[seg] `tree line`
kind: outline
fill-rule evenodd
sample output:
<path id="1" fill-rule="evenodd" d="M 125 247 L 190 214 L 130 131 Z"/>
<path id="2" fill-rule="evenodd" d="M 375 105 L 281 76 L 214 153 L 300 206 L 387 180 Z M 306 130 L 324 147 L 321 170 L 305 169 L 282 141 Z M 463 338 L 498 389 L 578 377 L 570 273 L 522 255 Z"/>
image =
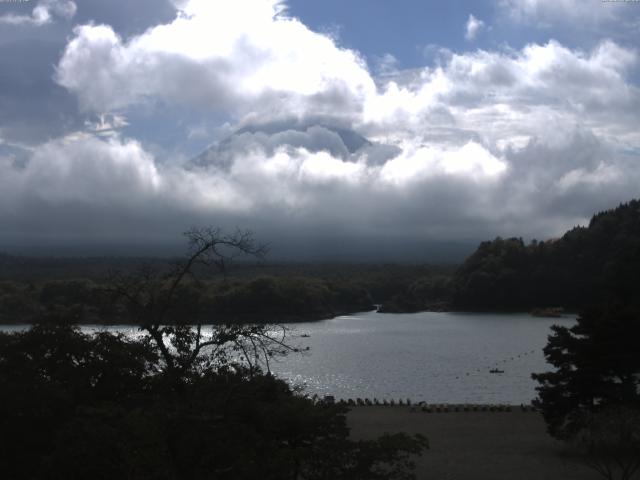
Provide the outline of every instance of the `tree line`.
<path id="1" fill-rule="evenodd" d="M 375 309 L 372 298 L 365 288 L 355 283 L 300 277 L 280 277 L 262 276 L 257 278 L 195 281 L 187 279 L 175 293 L 171 309 L 165 320 L 175 323 L 180 317 L 191 315 L 194 321 L 219 322 L 233 321 L 266 323 L 275 321 L 282 322 L 315 320 L 329 318 L 338 315 Z M 70 280 L 52 280 L 36 283 L 0 282 L 0 324 L 31 323 L 44 313 L 59 310 L 70 310 L 79 323 L 100 324 L 126 324 L 134 321 L 123 303 L 123 299 L 113 295 L 111 281 L 100 282 L 84 279 Z"/>
<path id="2" fill-rule="evenodd" d="M 395 297 L 408 290 L 417 282 L 427 283 L 448 277 L 453 269 L 448 266 L 368 264 L 320 264 L 267 262 L 258 263 L 239 260 L 222 276 L 212 275 L 210 271 L 198 265 L 194 266 L 198 279 L 186 278 L 174 294 L 174 307 L 171 313 L 178 317 L 186 314 L 199 315 L 198 319 L 207 322 L 237 321 L 242 322 L 287 322 L 319 320 L 339 315 L 371 310 L 378 304 L 390 305 Z M 141 265 L 153 270 L 170 270 L 177 259 L 113 259 L 112 269 L 104 259 L 40 259 L 4 256 L 6 269 L 0 269 L 0 324 L 32 323 L 43 313 L 58 310 L 71 310 L 79 323 L 108 324 L 125 324 L 133 322 L 121 298 L 112 295 L 113 272 L 132 273 Z M 173 315 L 169 315 L 166 321 L 174 321 Z"/>

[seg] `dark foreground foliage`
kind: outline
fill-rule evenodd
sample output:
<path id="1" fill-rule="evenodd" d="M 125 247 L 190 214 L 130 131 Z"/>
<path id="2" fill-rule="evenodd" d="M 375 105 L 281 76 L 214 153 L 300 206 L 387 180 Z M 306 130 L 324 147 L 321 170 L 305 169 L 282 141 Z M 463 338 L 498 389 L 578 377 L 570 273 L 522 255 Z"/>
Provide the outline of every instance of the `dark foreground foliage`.
<path id="1" fill-rule="evenodd" d="M 631 407 L 609 405 L 586 417 L 584 427 L 572 441 L 582 456 L 580 457 L 586 465 L 594 470 L 607 480 L 631 480 L 640 468 L 640 409 Z"/>
<path id="2" fill-rule="evenodd" d="M 411 456 L 422 452 L 426 445 L 426 439 L 402 434 L 357 442 L 349 440 L 344 407 L 317 404 L 291 390 L 287 384 L 269 375 L 231 363 L 208 367 L 202 364 L 182 373 L 179 379 L 163 370 L 162 356 L 153 341 L 144 336 L 137 340 L 107 333 L 87 335 L 57 318 L 20 333 L 0 334 L 0 445 L 0 462 L 3 478 L 14 479 L 346 479 L 413 479 Z"/>

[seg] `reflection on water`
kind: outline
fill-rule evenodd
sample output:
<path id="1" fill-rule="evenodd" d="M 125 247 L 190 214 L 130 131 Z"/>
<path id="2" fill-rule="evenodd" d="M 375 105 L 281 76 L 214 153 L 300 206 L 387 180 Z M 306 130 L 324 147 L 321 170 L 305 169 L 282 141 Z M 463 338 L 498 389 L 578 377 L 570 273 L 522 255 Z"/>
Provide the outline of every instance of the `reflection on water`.
<path id="1" fill-rule="evenodd" d="M 271 364 L 272 370 L 278 375 L 301 387 L 310 394 L 333 395 L 337 398 L 350 398 L 407 399 L 437 403 L 529 403 L 535 396 L 535 384 L 529 374 L 549 369 L 541 352 L 553 323 L 571 325 L 575 318 L 535 318 L 525 314 L 486 314 L 425 312 L 414 314 L 381 314 L 369 312 L 319 322 L 292 324 L 297 344 L 310 347 L 310 352 L 290 355 Z M 130 336 L 140 335 L 138 328 L 131 326 L 104 327 L 85 325 L 83 331 L 109 330 L 123 332 Z M 20 326 L 2 326 L 3 331 L 24 329 Z M 504 373 L 489 373 L 493 368 Z"/>

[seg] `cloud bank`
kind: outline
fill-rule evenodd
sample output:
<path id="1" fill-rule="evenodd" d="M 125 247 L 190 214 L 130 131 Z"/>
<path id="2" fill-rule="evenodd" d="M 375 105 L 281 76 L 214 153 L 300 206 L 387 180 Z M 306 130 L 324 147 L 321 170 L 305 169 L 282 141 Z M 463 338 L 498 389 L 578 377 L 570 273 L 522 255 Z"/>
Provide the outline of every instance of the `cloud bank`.
<path id="1" fill-rule="evenodd" d="M 529 44 L 520 49 L 478 50 L 454 53 L 435 65 L 404 71 L 396 66 L 373 73 L 363 56 L 289 16 L 284 2 L 249 0 L 212 2 L 193 0 L 182 3 L 173 20 L 124 38 L 107 24 L 77 25 L 62 53 L 55 72 L 55 81 L 78 99 L 81 110 L 99 121 L 86 123 L 88 128 L 36 145 L 21 157 L 0 145 L 0 216 L 8 231 L 34 235 L 53 235 L 60 230 L 73 235 L 170 233 L 200 222 L 251 226 L 273 237 L 284 232 L 329 232 L 343 238 L 395 236 L 420 240 L 479 239 L 500 235 L 553 236 L 584 220 L 593 212 L 637 195 L 640 178 L 640 91 L 632 79 L 638 52 L 606 38 L 590 49 L 572 49 L 555 40 Z M 198 136 L 220 137 L 197 159 L 159 155 L 155 146 L 137 140 L 126 127 L 139 109 L 186 109 L 216 119 L 227 135 L 218 136 L 212 127 L 198 126 Z M 512 12 L 545 12 L 542 2 L 508 2 Z M 472 40 L 484 24 L 470 15 L 466 35 Z"/>

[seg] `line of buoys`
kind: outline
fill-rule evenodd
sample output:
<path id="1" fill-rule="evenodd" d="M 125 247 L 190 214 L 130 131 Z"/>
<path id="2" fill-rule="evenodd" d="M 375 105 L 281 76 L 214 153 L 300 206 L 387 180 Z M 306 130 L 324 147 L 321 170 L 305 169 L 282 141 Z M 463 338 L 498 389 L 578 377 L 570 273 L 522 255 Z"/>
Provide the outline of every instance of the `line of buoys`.
<path id="1" fill-rule="evenodd" d="M 507 363 L 526 356 L 534 354 L 537 351 L 534 349 L 529 351 L 523 352 L 513 356 L 499 360 L 488 366 L 484 368 L 476 368 L 474 373 L 479 373 L 483 371 L 483 370 L 487 370 L 491 373 L 504 373 L 504 371 L 497 368 L 499 365 Z M 469 376 L 472 372 L 465 372 L 464 376 Z M 456 375 L 454 379 L 460 379 L 460 375 Z"/>
<path id="2" fill-rule="evenodd" d="M 436 413 L 463 412 L 504 412 L 506 413 L 514 411 L 515 407 L 511 405 L 493 404 L 426 404 L 422 405 L 414 405 L 411 410 L 413 412 Z M 534 407 L 521 405 L 519 409 L 523 412 L 532 412 L 536 411 Z"/>
<path id="3" fill-rule="evenodd" d="M 358 398 L 340 399 L 336 401 L 333 396 L 327 395 L 321 401 L 315 397 L 318 403 L 330 405 L 340 405 L 354 407 L 359 406 L 363 407 L 370 406 L 404 406 L 409 407 L 411 412 L 436 413 L 465 412 L 511 412 L 518 408 L 522 412 L 537 412 L 536 406 L 522 404 L 518 407 L 513 405 L 499 404 L 430 404 L 423 401 L 416 403 L 412 403 L 410 399 L 395 401 L 397 400 Z"/>
<path id="4" fill-rule="evenodd" d="M 340 399 L 336 401 L 335 397 L 331 395 L 327 395 L 320 399 L 315 394 L 312 398 L 312 400 L 317 403 L 346 405 L 351 406 L 411 406 L 412 402 L 409 398 L 405 399 L 384 399 L 380 400 L 374 397 L 373 399 L 366 398 L 346 399 Z"/>

